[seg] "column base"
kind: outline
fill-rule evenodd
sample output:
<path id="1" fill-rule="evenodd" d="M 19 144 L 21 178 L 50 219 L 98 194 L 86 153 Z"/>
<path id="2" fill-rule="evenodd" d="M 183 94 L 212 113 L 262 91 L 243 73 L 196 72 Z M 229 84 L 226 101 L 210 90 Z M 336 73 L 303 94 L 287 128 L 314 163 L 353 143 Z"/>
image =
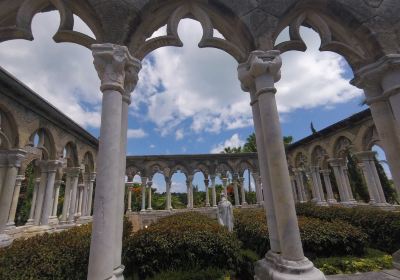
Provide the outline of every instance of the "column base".
<path id="1" fill-rule="evenodd" d="M 5 227 L 6 230 L 15 229 L 16 227 L 15 223 L 13 222 L 8 223 L 6 225 L 6 229 Z"/>
<path id="2" fill-rule="evenodd" d="M 92 216 L 82 216 L 80 217 L 79 217 L 76 223 L 79 224 L 86 224 L 92 221 Z"/>
<path id="3" fill-rule="evenodd" d="M 295 280 L 299 279 L 306 280 L 324 280 L 326 279 L 324 275 L 321 271 L 314 267 L 313 263 L 306 258 L 300 261 L 291 261 L 285 260 L 278 254 L 272 253 L 270 250 L 266 255 L 264 259 L 260 260 L 255 263 L 255 273 L 254 280 Z"/>
<path id="4" fill-rule="evenodd" d="M 329 199 L 327 200 L 328 204 L 338 204 L 338 203 L 336 199 Z"/>
<path id="5" fill-rule="evenodd" d="M 315 205 L 322 206 L 329 206 L 327 202 L 325 201 L 319 201 L 315 203 L 317 204 Z"/>
<path id="6" fill-rule="evenodd" d="M 25 225 L 28 226 L 32 226 L 34 224 L 34 220 L 32 219 L 28 219 Z"/>
<path id="7" fill-rule="evenodd" d="M 247 202 L 243 202 L 242 205 L 243 206 L 247 206 L 249 204 Z"/>
<path id="8" fill-rule="evenodd" d="M 125 267 L 126 266 L 122 265 L 118 267 L 119 268 L 114 269 L 113 273 L 113 277 L 110 279 L 115 280 L 124 280 L 123 272 Z"/>
<path id="9" fill-rule="evenodd" d="M 147 211 L 151 211 L 154 210 L 150 207 L 151 208 L 147 208 Z"/>
<path id="10" fill-rule="evenodd" d="M 59 220 L 57 216 L 50 216 L 49 219 L 49 224 L 54 225 L 59 224 Z"/>
<path id="11" fill-rule="evenodd" d="M 210 207 L 210 204 L 209 203 L 204 206 L 206 207 Z"/>
<path id="12" fill-rule="evenodd" d="M 1 233 L 0 236 L 0 248 L 2 248 L 7 247 L 11 245 L 13 241 L 13 239 L 10 235 L 3 233 Z"/>

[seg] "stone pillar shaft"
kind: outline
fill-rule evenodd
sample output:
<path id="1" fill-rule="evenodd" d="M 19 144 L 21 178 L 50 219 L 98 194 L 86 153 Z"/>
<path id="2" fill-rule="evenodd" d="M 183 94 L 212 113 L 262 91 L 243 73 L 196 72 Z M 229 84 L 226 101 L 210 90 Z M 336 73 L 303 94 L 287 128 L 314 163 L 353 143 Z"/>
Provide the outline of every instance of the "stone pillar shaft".
<path id="1" fill-rule="evenodd" d="M 74 220 L 76 212 L 77 190 L 78 188 L 78 178 L 80 171 L 80 169 L 79 168 L 75 168 L 70 171 L 73 172 L 70 176 L 71 176 L 71 182 L 70 199 L 68 215 L 68 223 L 70 223 L 70 224 L 74 222 Z"/>
<path id="2" fill-rule="evenodd" d="M 210 207 L 209 194 L 209 182 L 208 177 L 207 175 L 207 179 L 204 180 L 205 186 L 205 190 L 206 198 L 205 205 L 206 207 Z"/>
<path id="3" fill-rule="evenodd" d="M 53 217 L 57 217 L 57 211 L 58 205 L 59 193 L 61 182 L 62 181 L 59 180 L 55 181 L 55 192 L 53 200 L 52 215 Z"/>
<path id="4" fill-rule="evenodd" d="M 152 181 L 148 181 L 147 183 L 148 189 L 148 206 L 147 210 L 152 210 Z"/>
<path id="5" fill-rule="evenodd" d="M 244 182 L 244 178 L 242 177 L 239 178 L 239 183 L 241 191 L 241 196 L 242 200 L 241 201 L 241 205 L 243 206 L 247 205 L 246 198 L 245 189 Z"/>
<path id="6" fill-rule="evenodd" d="M 29 214 L 29 218 L 26 224 L 27 225 L 32 225 L 34 221 L 34 215 L 36 203 L 37 195 L 40 183 L 40 178 L 36 178 L 34 183 L 33 190 L 33 195 L 31 203 L 30 213 Z"/>
<path id="7" fill-rule="evenodd" d="M 35 210 L 34 217 L 34 225 L 37 226 L 40 224 L 40 221 L 42 213 L 44 199 L 47 182 L 47 170 L 44 170 L 45 166 L 42 164 L 41 168 L 40 166 L 41 172 L 40 183 L 39 185 L 37 197 Z"/>
<path id="8" fill-rule="evenodd" d="M 240 206 L 239 194 L 238 187 L 238 180 L 236 174 L 234 180 L 233 178 L 233 182 L 234 194 L 235 206 Z"/>
<path id="9" fill-rule="evenodd" d="M 47 179 L 45 192 L 42 211 L 40 220 L 40 224 L 46 227 L 49 223 L 49 219 L 52 214 L 53 204 L 53 200 L 54 186 L 57 168 L 62 164 L 58 161 L 48 161 L 46 162 L 47 166 Z"/>
<path id="10" fill-rule="evenodd" d="M 128 189 L 128 199 L 127 212 L 132 212 L 132 187 L 129 186 Z"/>
<path id="11" fill-rule="evenodd" d="M 216 193 L 215 180 L 215 175 L 211 175 L 211 180 L 212 196 L 212 205 L 213 207 L 217 207 Z"/>
<path id="12" fill-rule="evenodd" d="M 121 280 L 123 268 L 118 261 L 116 256 L 119 252 L 119 247 L 117 243 L 115 234 L 119 236 L 120 229 L 119 225 L 122 221 L 123 215 L 118 204 L 124 203 L 121 189 L 122 161 L 121 156 L 122 152 L 121 141 L 124 128 L 122 123 L 122 95 L 131 92 L 137 82 L 138 63 L 140 68 L 140 62 L 131 57 L 126 47 L 112 44 L 91 45 L 94 58 L 94 64 L 101 82 L 101 90 L 103 94 L 99 148 L 97 159 L 98 175 L 94 205 L 93 226 L 89 262 L 88 280 L 116 278 Z M 114 271 L 117 264 L 118 270 Z M 118 227 L 116 231 L 114 225 Z"/>
<path id="13" fill-rule="evenodd" d="M 142 177 L 141 180 L 142 180 L 141 189 L 142 198 L 141 211 L 145 211 L 146 209 L 146 185 L 147 179 L 146 177 Z"/>
<path id="14" fill-rule="evenodd" d="M 15 219 L 16 211 L 18 203 L 21 185 L 22 181 L 24 180 L 24 176 L 22 175 L 17 175 L 16 179 L 14 192 L 13 195 L 11 207 L 8 220 L 7 227 L 15 227 Z"/>
<path id="15" fill-rule="evenodd" d="M 323 176 L 324 181 L 327 192 L 327 197 L 328 203 L 337 203 L 336 198 L 335 200 L 333 192 L 330 178 L 329 173 L 330 175 L 330 170 L 328 169 L 326 170 L 324 170 L 320 171 Z"/>

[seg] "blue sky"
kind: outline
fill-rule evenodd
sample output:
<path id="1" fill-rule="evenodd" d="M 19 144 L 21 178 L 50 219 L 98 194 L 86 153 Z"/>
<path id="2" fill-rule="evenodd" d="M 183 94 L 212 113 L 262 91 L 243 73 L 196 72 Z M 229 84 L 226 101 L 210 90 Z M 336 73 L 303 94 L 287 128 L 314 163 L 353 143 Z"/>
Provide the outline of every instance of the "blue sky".
<path id="1" fill-rule="evenodd" d="M 183 48 L 169 47 L 158 49 L 145 58 L 137 87 L 133 93 L 129 114 L 128 155 L 157 154 L 178 154 L 218 152 L 226 146 L 242 145 L 247 137 L 253 130 L 249 95 L 241 90 L 236 71 L 237 62 L 226 53 L 215 49 L 201 49 L 197 47 L 202 32 L 200 24 L 191 20 L 183 20 L 179 26 L 179 34 L 184 44 Z M 52 12 L 35 16 L 33 23 L 34 42 L 18 40 L 0 43 L 0 65 L 10 72 L 94 135 L 98 137 L 100 122 L 101 96 L 99 89 L 99 80 L 92 64 L 93 59 L 90 51 L 80 46 L 69 44 L 55 44 L 51 38 L 58 28 L 59 18 L 58 13 Z M 296 141 L 310 134 L 310 121 L 316 129 L 320 129 L 364 109 L 360 104 L 364 98 L 362 92 L 349 84 L 352 74 L 344 60 L 337 54 L 318 51 L 320 40 L 317 34 L 310 29 L 304 28 L 300 31 L 308 47 L 307 53 L 291 52 L 283 54 L 282 80 L 277 83 L 277 99 L 284 135 L 292 135 Z M 75 29 L 90 35 L 90 30 L 76 17 Z M 283 41 L 288 37 L 284 31 L 278 40 Z M 182 178 L 176 180 L 181 182 L 177 189 L 184 190 Z M 152 36 L 161 35 L 166 31 L 162 28 Z M 199 183 L 202 179 L 196 177 L 195 181 Z"/>

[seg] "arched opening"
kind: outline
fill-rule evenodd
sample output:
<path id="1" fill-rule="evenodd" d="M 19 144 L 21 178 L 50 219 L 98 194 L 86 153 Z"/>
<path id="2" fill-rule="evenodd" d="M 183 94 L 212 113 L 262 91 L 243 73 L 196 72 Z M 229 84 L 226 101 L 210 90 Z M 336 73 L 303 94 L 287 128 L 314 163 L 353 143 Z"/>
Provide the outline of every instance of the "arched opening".
<path id="1" fill-rule="evenodd" d="M 171 177 L 171 200 L 172 208 L 175 209 L 183 209 L 187 207 L 188 200 L 187 187 L 187 183 L 186 185 L 187 178 L 186 174 L 181 171 L 182 170 L 176 170 Z"/>
<path id="2" fill-rule="evenodd" d="M 16 147 L 18 147 L 18 134 L 16 124 L 10 112 L 4 111 L 1 104 L 0 107 L 0 150 L 5 150 L 10 149 Z"/>

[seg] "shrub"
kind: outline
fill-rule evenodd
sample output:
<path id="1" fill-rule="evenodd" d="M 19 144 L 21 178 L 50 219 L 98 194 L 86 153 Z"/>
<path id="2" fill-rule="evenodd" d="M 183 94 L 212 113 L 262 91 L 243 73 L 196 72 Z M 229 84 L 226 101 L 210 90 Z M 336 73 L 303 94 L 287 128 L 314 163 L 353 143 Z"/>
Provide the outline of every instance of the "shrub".
<path id="1" fill-rule="evenodd" d="M 361 258 L 357 257 L 344 257 L 322 258 L 318 258 L 314 260 L 314 265 L 322 271 L 327 275 L 338 274 L 347 274 L 361 272 L 379 271 L 379 270 L 392 268 L 392 257 L 378 250 L 368 249 L 366 255 Z"/>
<path id="2" fill-rule="evenodd" d="M 240 243 L 226 228 L 222 227 L 215 221 L 201 214 L 193 212 L 178 214 L 161 219 L 155 224 L 132 235 L 125 247 L 124 256 L 124 263 L 130 265 L 126 267 L 126 276 L 139 275 L 140 279 L 155 275 L 157 272 L 165 270 L 177 270 L 184 267 L 188 269 L 199 267 L 217 267 L 224 270 L 235 269 L 240 263 L 241 256 L 240 251 Z"/>
<path id="3" fill-rule="evenodd" d="M 400 213 L 385 211 L 377 209 L 358 207 L 354 208 L 334 207 L 320 207 L 309 204 L 299 204 L 297 207 L 297 213 L 304 216 L 318 218 L 325 221 L 333 221 L 339 219 L 359 228 L 368 236 L 369 247 L 375 248 L 387 252 L 391 254 L 400 248 Z"/>
<path id="4" fill-rule="evenodd" d="M 299 217 L 299 225 L 304 251 L 308 257 L 313 258 L 316 256 L 328 256 L 359 255 L 363 253 L 366 243 L 366 235 L 361 232 L 358 228 L 354 227 L 347 223 L 342 221 L 336 220 L 332 222 L 324 221 L 315 218 Z M 240 210 L 235 210 L 235 230 L 238 237 L 244 244 L 248 248 L 257 252 L 261 258 L 269 249 L 269 239 L 265 213 L 263 209 L 242 209 Z"/>
<path id="5" fill-rule="evenodd" d="M 218 280 L 224 280 L 227 275 L 229 276 L 229 272 L 216 268 L 211 267 L 209 268 L 199 268 L 190 270 L 168 271 L 162 272 L 158 274 L 151 278 L 151 280 L 211 280 L 209 279 Z"/>
<path id="6" fill-rule="evenodd" d="M 87 224 L 57 233 L 38 235 L 25 240 L 15 240 L 11 246 L 6 248 L 0 249 L 0 279 L 73 279 L 86 279 L 88 266 L 89 254 L 91 235 L 91 224 Z M 124 243 L 132 230 L 132 224 L 125 219 L 124 222 Z"/>

